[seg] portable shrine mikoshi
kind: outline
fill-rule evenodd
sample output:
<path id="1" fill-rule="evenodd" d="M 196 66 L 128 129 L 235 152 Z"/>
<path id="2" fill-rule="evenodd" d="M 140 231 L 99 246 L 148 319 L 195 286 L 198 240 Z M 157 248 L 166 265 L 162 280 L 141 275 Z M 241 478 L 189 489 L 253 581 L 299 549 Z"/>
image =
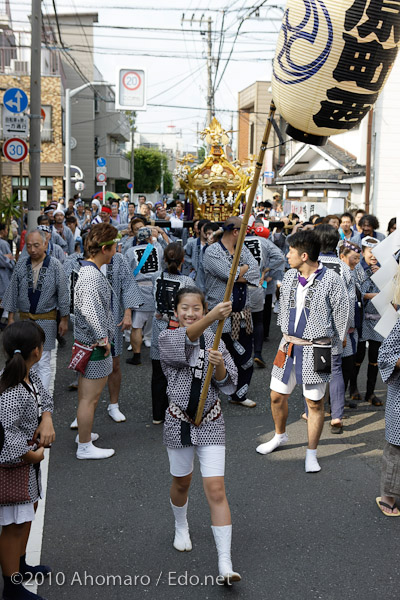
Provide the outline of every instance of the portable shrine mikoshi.
<path id="1" fill-rule="evenodd" d="M 253 157 L 249 157 L 250 166 L 242 166 L 239 161 L 229 162 L 225 153 L 225 148 L 229 142 L 228 132 L 224 130 L 218 120 L 214 117 L 209 126 L 200 135 L 211 148 L 209 154 L 201 165 L 192 166 L 195 157 L 190 154 L 178 161 L 179 165 L 174 174 L 179 179 L 180 185 L 185 193 L 186 199 L 193 206 L 194 218 L 201 219 L 206 218 L 212 221 L 225 221 L 229 216 L 239 215 L 241 204 L 245 202 L 246 192 L 252 183 L 254 175 Z"/>

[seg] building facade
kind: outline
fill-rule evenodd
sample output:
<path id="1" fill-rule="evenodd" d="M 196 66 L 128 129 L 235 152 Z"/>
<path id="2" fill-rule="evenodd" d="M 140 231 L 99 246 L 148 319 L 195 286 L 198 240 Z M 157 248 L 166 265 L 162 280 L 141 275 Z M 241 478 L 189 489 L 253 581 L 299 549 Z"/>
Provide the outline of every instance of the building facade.
<path id="1" fill-rule="evenodd" d="M 41 191 L 40 196 L 42 205 L 52 199 L 57 199 L 63 196 L 63 147 L 62 102 L 64 77 L 59 52 L 42 48 L 42 66 L 41 89 L 42 99 L 41 118 Z M 26 34 L 17 37 L 12 36 L 12 44 L 0 47 L 0 91 L 1 113 L 5 110 L 3 106 L 3 96 L 7 89 L 16 87 L 22 89 L 30 99 L 30 57 Z M 22 162 L 22 180 L 20 176 L 20 165 L 9 161 L 1 156 L 1 176 L 2 195 L 9 196 L 16 192 L 20 194 L 21 189 L 24 201 L 27 200 L 29 181 L 29 157 Z M 1 141 L 5 141 L 4 133 L 1 128 Z M 29 106 L 26 112 L 29 113 Z"/>
<path id="2" fill-rule="evenodd" d="M 271 81 L 257 81 L 238 93 L 238 121 L 237 154 L 238 160 L 245 164 L 251 161 L 253 157 L 258 155 L 260 148 L 272 100 Z M 280 139 L 274 127 L 270 133 L 269 143 L 265 155 L 260 184 L 262 188 L 262 195 L 264 199 L 272 199 L 272 195 L 278 190 L 275 181 L 277 172 L 285 162 L 285 150 L 284 145 L 280 144 Z M 275 122 L 282 136 L 284 131 L 285 123 L 279 114 L 275 113 Z"/>

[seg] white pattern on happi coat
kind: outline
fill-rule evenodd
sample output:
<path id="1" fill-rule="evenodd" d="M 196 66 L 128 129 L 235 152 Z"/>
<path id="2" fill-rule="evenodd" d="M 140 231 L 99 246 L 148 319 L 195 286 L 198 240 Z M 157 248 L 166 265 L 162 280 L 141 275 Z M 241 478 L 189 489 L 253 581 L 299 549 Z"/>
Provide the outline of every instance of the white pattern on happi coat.
<path id="1" fill-rule="evenodd" d="M 123 348 L 123 333 L 121 329 L 118 325 L 123 319 L 124 311 L 129 308 L 136 311 L 140 306 L 144 304 L 145 300 L 137 282 L 134 277 L 126 259 L 122 254 L 116 253 L 113 257 L 111 263 L 107 265 L 107 279 L 112 289 L 112 309 L 115 326 L 114 343 L 114 356 L 121 356 Z"/>
<path id="2" fill-rule="evenodd" d="M 332 270 L 326 269 L 321 278 L 316 278 L 306 292 L 305 307 L 309 312 L 305 328 L 301 338 L 310 341 L 326 338 L 332 339 L 336 334 L 342 342 L 345 338 L 348 329 L 349 309 L 349 298 L 343 280 Z M 284 276 L 280 291 L 280 309 L 278 320 L 282 333 L 289 334 L 289 320 L 291 310 L 296 310 L 296 298 L 298 283 L 298 270 L 290 269 Z M 314 372 L 313 346 L 301 346 L 302 356 L 302 381 L 297 383 L 310 384 L 324 383 L 330 380 L 330 374 L 318 373 Z M 287 361 L 287 357 L 283 368 L 273 365 L 272 376 L 282 382 Z"/>
<path id="3" fill-rule="evenodd" d="M 51 257 L 47 268 L 42 267 L 39 272 L 37 288 L 41 289 L 40 297 L 36 309 L 36 314 L 47 313 L 55 309 L 60 310 L 60 317 L 69 316 L 69 300 L 68 281 L 62 266 L 56 258 Z M 28 294 L 29 288 L 29 281 L 33 281 L 32 268 L 28 258 L 20 258 L 13 273 L 10 283 L 4 295 L 2 303 L 3 307 L 9 312 L 15 313 L 18 311 L 30 313 L 30 303 Z M 40 319 L 35 322 L 41 326 L 45 333 L 46 338 L 44 346 L 44 351 L 50 351 L 54 349 L 57 335 L 57 324 L 56 320 L 45 320 Z"/>
<path id="4" fill-rule="evenodd" d="M 0 402 L 1 422 L 4 429 L 5 441 L 0 456 L 0 463 L 19 463 L 22 456 L 32 449 L 28 444 L 28 440 L 32 440 L 34 433 L 38 426 L 38 403 L 33 393 L 30 393 L 22 383 L 4 391 L 0 396 Z M 42 412 L 53 412 L 53 399 L 43 386 L 40 377 L 31 369 L 30 374 L 31 382 L 35 387 Z M 26 504 L 37 501 L 41 496 L 40 471 L 37 476 L 34 465 L 30 465 L 29 481 L 28 488 L 30 500 L 17 504 Z M 15 504 L 7 504 L 12 507 Z"/>
<path id="5" fill-rule="evenodd" d="M 343 281 L 349 297 L 349 321 L 347 329 L 354 326 L 355 300 L 356 296 L 354 278 L 352 275 L 351 269 L 342 261 L 338 257 L 331 254 L 321 254 L 319 257 L 319 262 L 324 265 L 327 269 L 331 269 L 335 271 Z M 332 344 L 332 354 L 345 356 L 343 346 L 343 341 L 335 334 Z M 348 336 L 346 333 L 346 340 Z"/>
<path id="6" fill-rule="evenodd" d="M 111 308 L 111 290 L 107 279 L 94 264 L 84 265 L 80 268 L 78 279 L 75 286 L 74 305 L 74 339 L 85 345 L 90 346 L 105 338 L 112 342 L 115 330 L 115 326 Z M 89 361 L 85 374 L 86 378 L 96 379 L 108 376 L 112 371 L 112 359 L 111 354 L 106 358 L 99 361 Z"/>
<path id="7" fill-rule="evenodd" d="M 223 248 L 221 244 L 217 242 L 208 247 L 204 254 L 203 263 L 205 275 L 205 287 L 208 306 L 210 310 L 223 300 L 233 258 L 227 250 Z M 260 276 L 259 266 L 251 253 L 246 246 L 243 246 L 241 254 L 238 268 L 236 273 L 235 280 L 239 277 L 240 266 L 247 264 L 249 268 L 244 277 L 248 285 L 259 286 Z M 231 319 L 227 318 L 224 324 L 223 333 L 231 331 Z M 247 293 L 245 308 L 250 308 L 249 298 L 249 294 Z M 213 323 L 212 330 L 216 331 L 217 323 Z M 241 327 L 245 326 L 244 320 L 242 320 Z"/>
<path id="8" fill-rule="evenodd" d="M 199 352 L 199 344 L 190 343 L 186 335 L 186 328 L 180 328 L 173 330 L 164 330 L 159 337 L 159 345 L 162 368 L 168 383 L 167 393 L 169 402 L 186 412 L 189 402 L 193 376 L 191 368 L 196 365 Z M 226 379 L 218 383 L 213 375 L 204 408 L 203 415 L 207 413 L 214 405 L 218 399 L 219 390 L 230 395 L 236 390 L 237 376 L 237 369 L 227 349 L 221 340 L 218 349 L 222 354 L 227 373 Z M 190 423 L 190 435 L 192 446 L 225 445 L 225 427 L 222 412 L 216 420 L 204 423 L 197 427 Z M 177 417 L 171 415 L 167 408 L 164 425 L 164 444 L 170 448 L 182 448 L 181 435 L 181 420 Z M 205 344 L 205 353 L 202 386 L 206 375 L 208 366 L 208 348 L 212 348 L 214 336 L 209 328 L 204 332 Z"/>
<path id="9" fill-rule="evenodd" d="M 385 409 L 385 435 L 387 442 L 400 447 L 400 369 L 396 369 L 396 364 L 400 356 L 400 320 L 398 320 L 388 337 L 384 340 L 380 348 L 378 358 L 378 364 L 383 382 L 388 383 L 387 397 Z"/>

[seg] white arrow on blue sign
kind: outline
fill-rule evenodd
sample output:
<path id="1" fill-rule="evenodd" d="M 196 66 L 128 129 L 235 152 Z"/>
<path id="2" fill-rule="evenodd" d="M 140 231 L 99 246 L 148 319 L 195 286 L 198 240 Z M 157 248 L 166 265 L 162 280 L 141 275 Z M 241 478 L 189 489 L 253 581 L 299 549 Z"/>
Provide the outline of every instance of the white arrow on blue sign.
<path id="1" fill-rule="evenodd" d="M 16 88 L 9 88 L 5 93 L 3 99 L 3 104 L 10 112 L 15 113 L 19 113 L 24 112 L 28 105 L 28 98 L 26 94 L 22 89 Z"/>
<path id="2" fill-rule="evenodd" d="M 107 162 L 105 158 L 103 157 L 99 157 L 98 159 L 97 157 L 96 163 L 98 167 L 105 167 Z"/>

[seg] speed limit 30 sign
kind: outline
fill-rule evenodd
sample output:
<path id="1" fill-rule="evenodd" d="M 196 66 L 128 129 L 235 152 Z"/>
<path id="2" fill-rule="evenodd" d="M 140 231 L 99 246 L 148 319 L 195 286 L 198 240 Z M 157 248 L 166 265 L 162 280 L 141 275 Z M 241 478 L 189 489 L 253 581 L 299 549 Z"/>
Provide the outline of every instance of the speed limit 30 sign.
<path id="1" fill-rule="evenodd" d="M 4 143 L 3 148 L 3 154 L 5 158 L 12 162 L 16 163 L 21 162 L 27 157 L 28 153 L 28 147 L 25 141 L 21 139 L 17 138 L 10 138 Z"/>

